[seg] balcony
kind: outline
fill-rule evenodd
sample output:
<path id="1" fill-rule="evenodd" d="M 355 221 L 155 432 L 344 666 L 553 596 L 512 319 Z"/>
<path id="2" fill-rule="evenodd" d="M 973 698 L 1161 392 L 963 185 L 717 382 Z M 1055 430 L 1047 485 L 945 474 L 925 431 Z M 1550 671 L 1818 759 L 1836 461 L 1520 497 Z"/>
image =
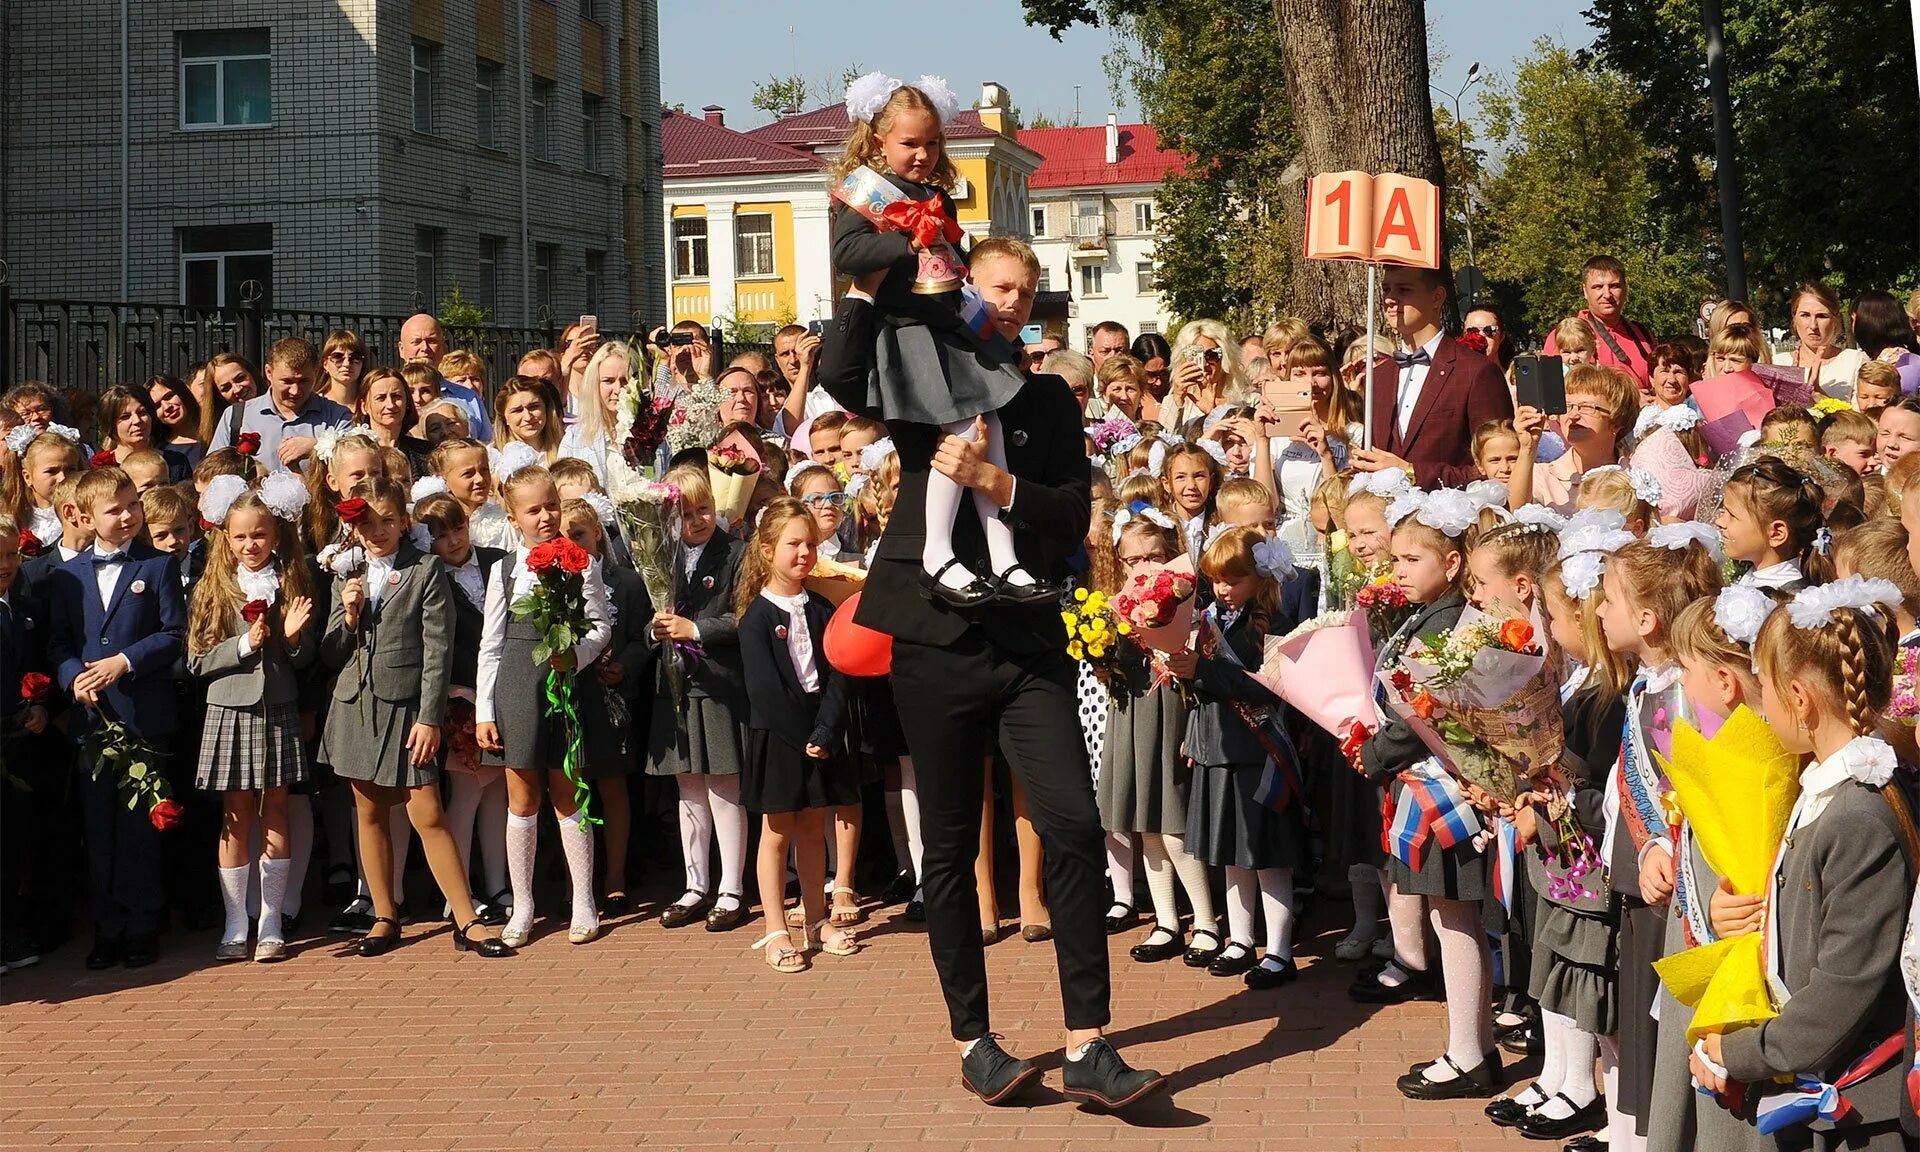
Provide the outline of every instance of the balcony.
<path id="1" fill-rule="evenodd" d="M 1108 240 L 1114 231 L 1114 221 L 1110 215 L 1074 215 L 1068 217 L 1066 234 L 1073 259 L 1103 259 L 1107 256 Z"/>

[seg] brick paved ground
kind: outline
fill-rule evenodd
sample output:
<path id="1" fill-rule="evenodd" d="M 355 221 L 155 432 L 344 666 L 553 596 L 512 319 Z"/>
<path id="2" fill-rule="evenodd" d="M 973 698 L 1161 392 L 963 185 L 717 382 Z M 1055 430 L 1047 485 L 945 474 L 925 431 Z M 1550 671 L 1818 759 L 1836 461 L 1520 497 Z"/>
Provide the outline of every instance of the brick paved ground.
<path id="1" fill-rule="evenodd" d="M 1019 1148 L 1146 1150 L 1204 1148 L 1454 1152 L 1541 1147 L 1487 1125 L 1477 1104 L 1411 1104 L 1391 1084 L 1415 1056 L 1437 1053 L 1445 1028 L 1438 1004 L 1361 1012 L 1343 995 L 1350 967 L 1315 954 L 1331 949 L 1331 932 L 1305 944 L 1305 977 L 1290 988 L 1261 994 L 1177 964 L 1136 965 L 1124 953 L 1139 932 L 1112 940 L 1117 1039 L 1135 1062 L 1174 1071 L 1171 1094 L 1123 1119 L 1086 1112 L 1058 1094 L 1058 1006 L 1051 946 L 1004 940 L 988 951 L 997 1026 L 1016 1052 L 1043 1056 L 1049 1087 L 1027 1107 L 987 1110 L 963 1092 L 920 928 L 881 910 L 863 931 L 869 947 L 855 958 L 820 957 L 811 973 L 779 977 L 746 948 L 757 932 L 661 931 L 647 906 L 594 945 L 572 948 L 551 921 L 518 958 L 496 962 L 454 954 L 445 926 L 411 926 L 407 946 L 380 960 L 341 956 L 338 942 L 308 940 L 281 966 L 211 965 L 212 934 L 175 938 L 159 964 L 141 971 L 84 972 L 79 940 L 36 967 L 0 978 L 0 1147 L 327 1150 L 674 1148 L 710 1147 L 981 1152 Z"/>

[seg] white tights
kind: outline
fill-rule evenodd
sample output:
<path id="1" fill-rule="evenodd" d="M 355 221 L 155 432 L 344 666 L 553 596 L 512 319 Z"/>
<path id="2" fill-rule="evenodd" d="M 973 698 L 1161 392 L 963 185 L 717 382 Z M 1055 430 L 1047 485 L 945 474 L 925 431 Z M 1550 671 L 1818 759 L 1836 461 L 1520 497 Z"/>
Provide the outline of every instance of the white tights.
<path id="1" fill-rule="evenodd" d="M 479 847 L 484 875 L 484 886 L 478 895 L 490 901 L 508 887 L 506 841 L 506 788 L 503 768 L 491 765 L 476 772 L 449 772 L 450 793 L 446 807 L 446 819 L 456 843 L 463 868 L 470 877 L 477 821 Z"/>
<path id="2" fill-rule="evenodd" d="M 740 802 L 740 778 L 736 775 L 676 774 L 675 778 L 679 793 L 678 814 L 688 892 L 699 892 L 717 896 L 716 905 L 724 909 L 739 907 L 742 898 L 748 828 L 747 812 Z M 709 853 L 715 839 L 719 845 L 720 873 L 717 892 L 710 880 Z"/>
<path id="3" fill-rule="evenodd" d="M 1226 866 L 1229 935 L 1232 940 L 1250 947 L 1254 942 L 1254 895 L 1258 893 L 1266 921 L 1266 956 L 1276 965 L 1292 958 L 1292 924 L 1294 908 L 1293 870 L 1289 868 L 1265 868 L 1256 870 Z"/>
<path id="4" fill-rule="evenodd" d="M 930 469 L 926 485 L 925 506 L 925 534 L 922 559 L 925 572 L 938 576 L 944 566 L 955 557 L 951 536 L 964 488 L 940 471 Z M 1033 583 L 1016 556 L 1011 528 L 999 516 L 1000 510 L 984 492 L 974 488 L 971 496 L 984 533 L 992 576 L 1005 576 L 1009 584 L 1022 586 Z M 987 439 L 986 462 L 1004 470 L 1007 466 L 1001 427 L 996 414 L 988 413 L 984 417 Z M 943 424 L 942 432 L 971 442 L 979 435 L 974 418 Z M 939 578 L 955 590 L 964 587 L 974 576 L 957 565 Z"/>
<path id="5" fill-rule="evenodd" d="M 1145 862 L 1148 886 L 1153 905 L 1156 925 L 1178 935 L 1179 923 L 1175 898 L 1175 881 L 1176 875 L 1194 911 L 1194 931 L 1217 934 L 1217 924 L 1205 865 L 1186 851 L 1182 838 L 1170 833 L 1141 833 L 1141 852 Z"/>

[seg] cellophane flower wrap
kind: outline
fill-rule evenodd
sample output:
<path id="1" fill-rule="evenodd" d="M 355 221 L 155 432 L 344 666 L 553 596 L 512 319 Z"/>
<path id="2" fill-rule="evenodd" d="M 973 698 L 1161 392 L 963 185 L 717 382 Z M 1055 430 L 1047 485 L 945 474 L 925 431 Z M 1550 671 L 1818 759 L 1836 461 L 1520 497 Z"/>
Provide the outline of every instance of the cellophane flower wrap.
<path id="1" fill-rule="evenodd" d="M 1307 718 L 1339 741 L 1351 760 L 1358 745 L 1372 729 L 1375 712 L 1373 698 L 1374 654 L 1366 612 L 1357 609 L 1327 613 L 1306 622 L 1284 637 L 1268 636 L 1264 643 L 1263 662 L 1251 675 Z"/>
<path id="2" fill-rule="evenodd" d="M 1128 437 L 1137 435 L 1138 430 L 1132 421 L 1117 413 L 1106 417 L 1087 428 L 1087 433 L 1096 452 L 1103 457 L 1112 455 L 1116 445 Z"/>
<path id="3" fill-rule="evenodd" d="M 762 467 L 760 459 L 736 432 L 726 440 L 709 448 L 707 455 L 707 471 L 716 514 L 727 526 L 738 524 L 745 519 Z"/>
<path id="4" fill-rule="evenodd" d="M 725 396 L 713 381 L 703 381 L 693 386 L 675 403 L 668 419 L 667 440 L 672 452 L 678 452 L 709 445 L 720 430 L 719 413 Z"/>
<path id="5" fill-rule="evenodd" d="M 677 486 L 651 481 L 644 467 L 625 455 L 608 459 L 607 488 L 636 569 L 656 610 L 666 610 L 674 605 L 677 565 L 681 547 L 680 493 Z M 643 398 L 622 406 L 615 437 L 627 444 L 658 409 Z M 663 663 L 677 712 L 685 709 L 685 670 L 672 646 L 663 640 Z M 650 460 L 652 455 L 642 454 L 642 461 Z"/>
<path id="6" fill-rule="evenodd" d="M 591 793 L 584 776 L 582 730 L 574 694 L 574 648 L 594 627 L 588 612 L 585 584 L 593 558 L 567 537 L 557 537 L 531 548 L 525 564 L 536 581 L 533 589 L 509 606 L 512 616 L 539 629 L 543 636 L 531 655 L 535 666 L 545 670 L 545 715 L 561 720 L 565 743 L 562 770 L 575 788 L 575 799 L 585 820 L 598 823 L 589 808 Z"/>
<path id="7" fill-rule="evenodd" d="M 1763 894 L 1800 788 L 1798 759 L 1781 744 L 1765 721 L 1743 704 L 1708 739 L 1683 717 L 1673 724 L 1670 760 L 1653 752 L 1670 783 L 1689 830 L 1709 865 L 1736 894 Z M 1680 1004 L 1695 1009 L 1687 1031 L 1690 1044 L 1709 1031 L 1722 1033 L 1762 1023 L 1778 1014 L 1769 989 L 1761 933 L 1749 933 L 1690 948 L 1654 962 L 1656 971 Z M 1703 903 L 1711 894 L 1697 891 L 1690 897 Z"/>
<path id="8" fill-rule="evenodd" d="M 630 388 L 623 395 L 618 417 L 616 436 L 621 448 L 621 457 L 627 468 L 638 475 L 652 476 L 657 466 L 660 447 L 666 441 L 676 409 L 672 401 L 635 388 Z"/>
<path id="9" fill-rule="evenodd" d="M 1183 555 L 1167 565 L 1147 568 L 1136 573 L 1113 599 L 1113 606 L 1121 620 L 1129 625 L 1134 638 L 1142 647 L 1172 655 L 1181 655 L 1193 649 L 1196 580 L 1190 559 Z"/>
<path id="10" fill-rule="evenodd" d="M 1127 697 L 1121 686 L 1121 640 L 1133 632 L 1132 624 L 1121 617 L 1112 598 L 1102 592 L 1079 588 L 1074 591 L 1070 601 L 1062 611 L 1062 619 L 1066 629 L 1066 651 L 1070 658 L 1083 663 L 1102 675 L 1102 681 L 1114 706 L 1124 708 Z"/>
<path id="11" fill-rule="evenodd" d="M 1914 728 L 1920 721 L 1920 648 L 1903 647 L 1897 650 L 1895 662 L 1893 690 L 1887 716 L 1908 728 Z"/>

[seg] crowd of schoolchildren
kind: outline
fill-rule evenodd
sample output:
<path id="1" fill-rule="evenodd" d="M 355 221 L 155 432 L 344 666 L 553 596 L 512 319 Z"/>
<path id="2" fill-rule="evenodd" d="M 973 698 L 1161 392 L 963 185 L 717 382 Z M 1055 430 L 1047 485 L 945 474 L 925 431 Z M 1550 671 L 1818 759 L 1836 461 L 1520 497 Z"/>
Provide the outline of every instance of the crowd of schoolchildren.
<path id="1" fill-rule="evenodd" d="M 1398 1084 L 1412 1098 L 1493 1097 L 1487 1117 L 1532 1137 L 1627 1148 L 1904 1147 L 1920 944 L 1906 929 L 1920 849 L 1913 818 L 1915 649 L 1920 647 L 1920 404 L 1887 357 L 1820 383 L 1812 406 L 1776 405 L 1739 445 L 1709 448 L 1691 387 L 1767 358 L 1748 324 L 1650 349 L 1646 379 L 1593 360 L 1581 324 L 1563 328 L 1567 413 L 1519 412 L 1478 429 L 1470 486 L 1423 492 L 1402 471 L 1350 472 L 1361 407 L 1345 357 L 1297 325 L 1275 325 L 1255 365 L 1217 323 L 1196 320 L 1172 345 L 1107 356 L 1090 382 L 1108 424 L 1088 430 L 1095 505 L 1077 592 L 1118 595 L 1134 570 L 1188 558 L 1203 610 L 1185 652 L 1118 643 L 1118 665 L 1084 668 L 1080 703 L 1114 884 L 1109 931 L 1134 929 L 1137 858 L 1152 918 L 1130 955 L 1275 989 L 1292 981 L 1298 900 L 1316 890 L 1354 908 L 1354 927 L 1334 948 L 1361 1003 L 1444 1000 L 1447 1026 Z M 7 393 L 0 517 L 0 710 L 5 726 L 4 961 L 20 967 L 67 937 L 84 876 L 93 968 L 151 963 L 168 926 L 219 928 L 216 960 L 277 962 L 300 937 L 351 932 L 359 956 L 390 952 L 407 922 L 447 918 L 455 947 L 503 957 L 533 940 L 540 829 L 557 836 L 573 945 L 627 912 L 637 818 L 672 810 L 686 881 L 659 923 L 726 932 L 761 908 L 765 962 L 782 973 L 859 950 L 856 875 L 864 792 L 883 792 L 898 874 L 890 896 L 918 912 L 915 784 L 887 681 L 844 677 L 823 654 L 832 605 L 813 582 L 828 561 L 857 572 L 889 518 L 900 466 L 880 423 L 825 408 L 782 437 L 747 419 L 715 430 L 755 437 L 764 468 L 745 516 L 720 524 L 702 445 L 676 452 L 663 476 L 681 493 L 673 604 L 652 602 L 604 489 L 622 392 L 668 385 L 675 403 L 698 403 L 630 344 L 602 341 L 568 400 L 547 379 L 517 374 L 492 394 L 490 443 L 473 437 L 472 412 L 438 395 L 448 369 L 367 372 L 343 401 L 354 417 L 281 455 L 212 413 L 255 396 L 263 379 L 241 358 L 100 397 L 85 433 L 61 422 L 66 398 L 32 385 Z M 1518 799 L 1422 787 L 1428 747 L 1388 708 L 1353 747 L 1290 716 L 1280 744 L 1252 716 L 1288 714 L 1258 678 L 1267 641 L 1387 583 L 1399 591 L 1374 633 L 1379 668 L 1475 606 L 1536 616 L 1560 667 L 1565 758 Z M 1763 891 L 1738 892 L 1715 873 L 1669 785 L 1678 719 L 1706 732 L 1766 730 L 1798 763 L 1799 791 Z M 1772 1012 L 1754 1026 L 1690 1036 L 1690 1013 L 1654 973 L 1663 956 L 1758 932 Z M 529 552 L 562 536 L 593 557 L 583 579 L 591 628 L 553 661 L 584 701 L 580 757 L 546 706 L 541 629 L 513 608 L 535 585 Z M 1396 809 L 1460 803 L 1506 835 L 1430 840 L 1417 853 L 1382 832 Z M 1036 837 L 1022 829 L 1021 934 L 1048 936 Z M 273 346 L 268 377 L 322 379 L 322 352 L 297 338 Z M 1572 812 L 1596 859 L 1572 873 L 1552 812 Z M 1278 380 L 1312 400 L 1295 437 L 1265 395 Z M 1292 758 L 1302 789 L 1276 803 L 1262 782 L 1275 757 Z M 997 937 L 990 832 L 983 836 L 981 929 Z M 1542 1057 L 1532 1083 L 1509 1084 L 1501 1051 Z M 405 886 L 414 838 L 438 893 Z"/>

